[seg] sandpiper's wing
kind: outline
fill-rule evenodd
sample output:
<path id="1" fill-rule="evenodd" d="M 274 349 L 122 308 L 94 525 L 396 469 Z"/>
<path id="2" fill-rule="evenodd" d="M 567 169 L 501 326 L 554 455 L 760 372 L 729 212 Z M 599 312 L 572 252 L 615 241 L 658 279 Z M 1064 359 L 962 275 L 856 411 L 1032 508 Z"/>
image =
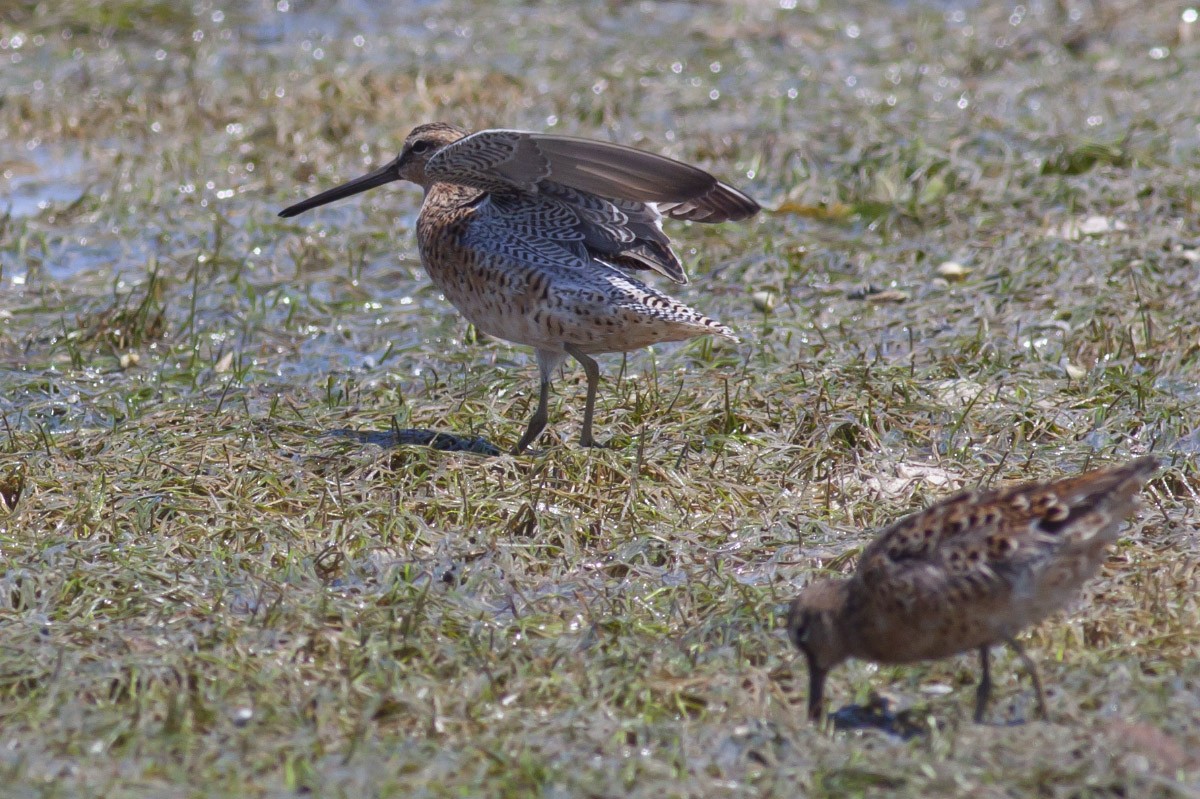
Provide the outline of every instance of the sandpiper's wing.
<path id="1" fill-rule="evenodd" d="M 573 233 L 596 257 L 629 269 L 651 269 L 680 282 L 687 282 L 681 265 L 661 227 L 661 215 L 701 222 L 735 221 L 747 218 L 760 210 L 757 202 L 702 170 L 665 157 L 619 145 L 578 138 L 509 130 L 486 130 L 471 134 L 440 149 L 426 164 L 426 174 L 430 179 L 482 189 L 500 198 L 507 197 L 513 212 L 536 219 L 539 212 L 562 223 L 573 212 Z"/>
<path id="2" fill-rule="evenodd" d="M 590 352 L 617 352 L 711 333 L 737 341 L 736 335 L 728 328 L 679 301 L 592 257 L 579 241 L 555 237 L 543 219 L 536 230 L 514 223 L 511 215 L 496 211 L 497 195 L 492 195 L 477 206 L 477 213 L 454 241 L 455 252 L 486 280 L 495 296 L 492 304 L 512 311 L 499 320 L 493 312 L 490 325 L 478 317 L 471 319 L 487 333 L 540 349 L 554 349 L 564 342 L 588 347 Z"/>
<path id="3" fill-rule="evenodd" d="M 626 200 L 612 200 L 574 190 L 554 183 L 545 182 L 536 194 L 520 191 L 493 191 L 487 196 L 491 212 L 504 218 L 508 226 L 527 237 L 553 241 L 580 251 L 581 256 L 593 258 L 627 269 L 652 269 L 680 283 L 687 282 L 682 266 L 661 229 L 658 215 L 651 206 Z"/>
<path id="4" fill-rule="evenodd" d="M 1006 599 L 1013 591 L 1029 595 L 1016 598 L 1052 610 L 1094 572 L 1103 556 L 1103 548 L 1115 539 L 1120 524 L 1136 507 L 1135 495 L 1159 465 L 1154 457 L 1143 457 L 1126 464 L 1056 481 L 1028 483 L 1001 490 L 963 492 L 896 523 L 878 536 L 864 552 L 855 575 L 869 603 L 880 607 L 916 609 L 931 606 L 952 609 L 967 603 Z"/>
<path id="5" fill-rule="evenodd" d="M 658 204 L 660 212 L 674 218 L 705 222 L 738 221 L 754 215 L 761 207 L 745 194 L 721 182 L 704 170 L 663 156 L 620 145 L 581 138 L 511 130 L 495 129 L 476 132 L 442 148 L 429 160 L 426 172 L 430 177 L 488 190 L 515 188 L 535 193 L 544 180 L 606 198 Z"/>

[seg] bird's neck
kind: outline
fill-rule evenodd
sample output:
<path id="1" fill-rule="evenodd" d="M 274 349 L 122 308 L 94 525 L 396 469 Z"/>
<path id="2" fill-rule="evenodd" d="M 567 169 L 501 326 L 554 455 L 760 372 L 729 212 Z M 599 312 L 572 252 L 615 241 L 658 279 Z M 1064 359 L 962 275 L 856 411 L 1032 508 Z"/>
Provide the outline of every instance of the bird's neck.
<path id="1" fill-rule="evenodd" d="M 424 207 L 455 208 L 473 202 L 481 196 L 484 192 L 478 189 L 451 183 L 435 182 L 424 187 L 425 191 Z"/>

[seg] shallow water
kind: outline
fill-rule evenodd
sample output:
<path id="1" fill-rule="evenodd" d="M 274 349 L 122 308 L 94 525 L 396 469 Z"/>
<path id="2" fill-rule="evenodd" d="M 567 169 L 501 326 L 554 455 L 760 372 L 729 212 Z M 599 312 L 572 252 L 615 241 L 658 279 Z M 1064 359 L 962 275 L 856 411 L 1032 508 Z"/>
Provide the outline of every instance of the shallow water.
<path id="1" fill-rule="evenodd" d="M 84 156 L 77 149 L 60 144 L 18 148 L 0 145 L 0 197 L 4 197 L 5 208 L 1 209 L 16 218 L 33 216 L 55 205 L 72 203 L 81 198 L 86 188 L 80 182 L 86 171 Z"/>

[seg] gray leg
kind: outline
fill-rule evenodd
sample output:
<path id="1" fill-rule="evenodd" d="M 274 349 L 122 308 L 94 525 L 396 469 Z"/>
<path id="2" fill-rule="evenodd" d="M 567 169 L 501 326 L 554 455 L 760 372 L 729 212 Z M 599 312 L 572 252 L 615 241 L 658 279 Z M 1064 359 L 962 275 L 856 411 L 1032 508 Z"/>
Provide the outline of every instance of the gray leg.
<path id="1" fill-rule="evenodd" d="M 1043 687 L 1037 664 L 1026 653 L 1021 645 L 1015 639 L 1011 638 L 1005 641 L 1021 660 L 1030 678 L 1036 693 L 1037 713 L 1040 719 L 1044 721 L 1048 718 Z"/>
<path id="2" fill-rule="evenodd" d="M 549 381 L 541 380 L 538 407 L 529 422 L 526 430 L 513 451 L 514 455 L 523 453 L 544 429 L 548 419 L 548 400 L 550 385 Z"/>
<path id="3" fill-rule="evenodd" d="M 985 645 L 979 648 L 981 674 L 976 693 L 976 701 L 974 713 L 974 723 L 982 723 L 990 696 L 992 685 L 990 674 L 990 666 L 989 647 Z"/>
<path id="4" fill-rule="evenodd" d="M 596 441 L 593 435 L 593 429 L 594 407 L 598 388 L 599 374 L 598 366 L 594 360 L 573 345 L 566 345 L 564 350 L 580 363 L 584 370 L 587 380 L 587 396 L 585 402 L 585 409 L 580 444 L 584 447 L 595 447 L 600 446 Z"/>
<path id="5" fill-rule="evenodd" d="M 538 406 L 528 424 L 527 429 L 514 449 L 512 454 L 522 454 L 544 429 L 548 420 L 548 403 L 552 373 L 560 365 L 565 356 L 561 353 L 543 350 L 538 350 L 537 354 L 540 376 L 539 395 Z"/>

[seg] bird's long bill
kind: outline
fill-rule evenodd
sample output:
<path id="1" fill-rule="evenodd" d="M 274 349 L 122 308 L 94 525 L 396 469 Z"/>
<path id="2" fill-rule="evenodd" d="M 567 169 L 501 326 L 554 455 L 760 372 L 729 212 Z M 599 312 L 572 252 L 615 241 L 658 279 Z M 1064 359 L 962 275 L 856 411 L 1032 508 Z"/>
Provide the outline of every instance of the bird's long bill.
<path id="1" fill-rule="evenodd" d="M 808 665 L 809 677 L 808 716 L 811 721 L 818 722 L 822 716 L 824 683 L 827 671 L 816 667 L 810 658 Z"/>
<path id="2" fill-rule="evenodd" d="M 400 179 L 398 168 L 398 161 L 394 160 L 377 170 L 328 190 L 288 207 L 279 213 L 279 217 L 292 217 L 316 207 L 336 201 Z"/>

